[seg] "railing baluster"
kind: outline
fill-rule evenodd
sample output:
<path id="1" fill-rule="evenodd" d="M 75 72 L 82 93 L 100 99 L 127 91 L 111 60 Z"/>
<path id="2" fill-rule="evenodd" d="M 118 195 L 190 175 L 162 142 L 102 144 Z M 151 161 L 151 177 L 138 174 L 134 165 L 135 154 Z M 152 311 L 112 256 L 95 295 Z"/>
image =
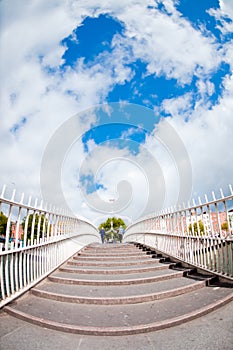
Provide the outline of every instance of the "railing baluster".
<path id="1" fill-rule="evenodd" d="M 72 217 L 64 214 L 64 211 L 58 211 L 54 208 L 46 209 L 42 207 L 42 200 L 37 207 L 37 200 L 31 206 L 31 198 L 30 196 L 27 204 L 23 204 L 24 194 L 21 195 L 20 203 L 15 201 L 15 188 L 10 199 L 5 198 L 5 185 L 1 193 L 0 201 L 1 209 L 4 208 L 6 212 L 7 220 L 4 249 L 2 243 L 0 243 L 0 280 L 1 294 L 0 307 L 1 307 L 15 298 L 16 294 L 18 295 L 31 287 L 40 280 L 48 275 L 54 269 L 75 253 L 77 249 L 81 249 L 84 245 L 93 242 L 100 242 L 100 236 L 96 227 L 87 221 Z M 15 243 L 10 241 L 12 230 L 12 218 L 17 215 L 15 226 Z M 83 244 L 76 245 L 70 243 L 73 237 L 79 237 Z M 22 223 L 23 221 L 23 238 L 18 234 L 22 229 Z M 22 214 L 24 211 L 25 215 L 22 221 Z M 18 213 L 15 214 L 17 208 Z"/>
<path id="2" fill-rule="evenodd" d="M 8 253 L 5 257 L 5 262 L 4 275 L 5 283 L 6 297 L 10 296 L 10 268 L 9 268 L 10 263 L 9 259 L 10 261 L 10 256 Z"/>
<path id="3" fill-rule="evenodd" d="M 23 285 L 23 254 L 22 250 L 19 252 L 19 289 L 22 289 Z M 22 249 L 22 242 L 20 244 L 20 248 Z"/>
<path id="4" fill-rule="evenodd" d="M 199 196 L 198 201 L 192 200 L 192 207 L 189 202 L 187 208 L 183 203 L 183 208 L 178 208 L 163 209 L 159 214 L 149 218 L 145 218 L 130 225 L 126 230 L 123 242 L 136 241 L 140 238 L 140 242 L 146 241 L 153 242 L 160 251 L 175 257 L 178 257 L 186 262 L 190 262 L 194 265 L 217 273 L 232 278 L 233 276 L 233 214 L 232 208 L 233 198 L 233 193 L 232 186 L 229 185 L 230 194 L 226 196 L 220 188 L 220 198 L 217 198 L 214 190 L 212 193 L 212 199 L 208 200 L 206 193 L 204 203 Z M 149 224 L 151 228 L 151 232 L 146 232 L 143 228 Z M 228 225 L 223 229 L 223 221 Z M 150 236 L 154 236 L 153 240 Z"/>

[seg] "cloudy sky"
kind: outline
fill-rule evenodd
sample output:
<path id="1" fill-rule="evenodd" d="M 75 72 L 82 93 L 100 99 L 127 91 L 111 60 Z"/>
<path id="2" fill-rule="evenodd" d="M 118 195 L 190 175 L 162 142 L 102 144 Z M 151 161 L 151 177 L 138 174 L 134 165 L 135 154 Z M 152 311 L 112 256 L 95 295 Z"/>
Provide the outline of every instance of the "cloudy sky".
<path id="1" fill-rule="evenodd" d="M 210 198 L 211 190 L 218 192 L 220 187 L 228 194 L 228 184 L 233 181 L 233 0 L 120 0 L 1 0 L 0 64 L 1 73 L 0 100 L 0 135 L 1 161 L 0 184 L 6 184 L 10 192 L 15 186 L 19 193 L 39 197 L 60 207 L 68 207 L 75 213 L 98 223 L 113 212 L 127 221 L 158 211 L 162 208 L 181 204 L 206 193 Z"/>

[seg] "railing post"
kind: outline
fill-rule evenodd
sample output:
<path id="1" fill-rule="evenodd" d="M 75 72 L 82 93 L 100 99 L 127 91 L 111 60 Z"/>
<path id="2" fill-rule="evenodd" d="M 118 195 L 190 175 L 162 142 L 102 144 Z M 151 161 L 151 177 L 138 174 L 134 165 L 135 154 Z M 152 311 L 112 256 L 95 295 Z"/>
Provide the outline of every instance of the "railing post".
<path id="1" fill-rule="evenodd" d="M 15 199 L 15 195 L 16 191 L 14 190 L 10 199 L 5 198 L 5 185 L 1 191 L 0 204 L 0 208 L 4 211 L 7 218 L 7 222 L 5 236 L 5 244 L 0 244 L 0 282 L 1 292 L 0 307 L 13 300 L 17 296 L 27 290 L 46 276 L 83 246 L 92 242 L 100 242 L 100 237 L 97 228 L 86 220 L 81 220 L 76 217 L 64 214 L 64 212 L 59 212 L 54 208 L 42 208 L 42 200 L 39 206 L 37 204 L 37 199 L 32 206 L 30 196 L 27 204 L 23 204 L 24 194 L 18 203 Z M 10 243 L 11 229 L 11 219 L 16 216 L 15 231 L 15 242 Z M 19 236 L 20 226 L 23 222 L 23 242 Z M 78 237 L 78 244 L 71 244 L 72 237 Z M 86 227 L 84 236 L 80 222 Z M 23 213 L 25 214 L 23 219 Z"/>
<path id="2" fill-rule="evenodd" d="M 163 209 L 159 214 L 149 218 L 138 220 L 135 224 L 131 224 L 125 232 L 124 241 L 155 242 L 153 247 L 165 253 L 190 263 L 190 262 L 195 266 L 232 278 L 233 276 L 232 266 L 233 255 L 232 248 L 233 244 L 232 225 L 232 220 L 229 216 L 230 214 L 228 208 L 233 208 L 233 195 L 232 186 L 229 184 L 230 194 L 225 196 L 220 189 L 221 198 L 216 198 L 215 192 L 212 192 L 212 200 L 208 200 L 206 193 L 205 196 L 205 202 L 200 201 L 202 200 L 198 196 L 198 203 L 194 200 L 186 206 L 177 208 Z M 223 235 L 222 222 L 223 218 L 227 225 L 228 231 L 227 236 Z M 153 235 L 153 239 L 149 237 Z"/>

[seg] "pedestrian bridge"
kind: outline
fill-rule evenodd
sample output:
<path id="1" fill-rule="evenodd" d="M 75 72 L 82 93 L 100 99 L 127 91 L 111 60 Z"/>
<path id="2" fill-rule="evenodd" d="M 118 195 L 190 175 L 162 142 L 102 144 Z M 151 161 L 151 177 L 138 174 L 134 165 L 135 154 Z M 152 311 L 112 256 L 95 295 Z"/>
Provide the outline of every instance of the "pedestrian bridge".
<path id="1" fill-rule="evenodd" d="M 199 197 L 198 203 L 181 208 L 174 208 L 143 218 L 132 224 L 125 231 L 122 244 L 101 244 L 101 237 L 96 227 L 90 222 L 53 209 L 45 209 L 42 204 L 24 203 L 23 197 L 16 202 L 14 191 L 10 198 L 6 198 L 5 189 L 2 190 L 0 200 L 1 210 L 7 216 L 6 231 L 0 244 L 1 298 L 0 305 L 4 313 L 35 325 L 62 332 L 96 336 L 123 336 L 157 331 L 179 325 L 203 316 L 229 303 L 232 305 L 233 295 L 233 191 L 229 185 L 229 193 L 225 196 L 221 190 L 219 198 L 214 194 L 210 200 L 206 197 L 203 203 Z M 20 239 L 19 230 L 24 217 L 24 239 Z M 12 220 L 15 226 L 15 239 L 11 241 Z"/>

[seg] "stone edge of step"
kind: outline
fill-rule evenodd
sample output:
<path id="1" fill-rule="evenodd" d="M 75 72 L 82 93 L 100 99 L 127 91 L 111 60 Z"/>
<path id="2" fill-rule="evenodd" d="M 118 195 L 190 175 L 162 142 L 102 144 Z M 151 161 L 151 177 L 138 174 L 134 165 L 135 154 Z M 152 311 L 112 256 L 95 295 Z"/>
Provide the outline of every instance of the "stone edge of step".
<path id="1" fill-rule="evenodd" d="M 75 334 L 91 335 L 104 336 L 118 336 L 138 334 L 143 333 L 156 331 L 168 328 L 179 325 L 205 315 L 225 305 L 233 300 L 233 292 L 231 294 L 217 301 L 199 309 L 178 317 L 176 317 L 162 321 L 148 324 L 134 326 L 112 327 L 102 327 L 80 326 L 66 324 L 41 318 L 35 316 L 29 315 L 21 311 L 15 309 L 9 306 L 4 306 L 4 311 L 13 316 L 36 325 L 44 327 L 58 331 L 67 332 Z"/>
<path id="2" fill-rule="evenodd" d="M 107 266 L 106 267 L 110 266 L 112 267 L 123 266 L 127 266 L 144 265 L 148 265 L 156 263 L 154 262 L 159 262 L 160 259 L 142 259 L 144 260 L 140 260 L 136 261 L 136 260 L 128 262 L 118 262 L 118 261 L 114 263 L 112 262 L 107 262 L 101 261 L 94 263 L 96 262 L 91 261 L 87 261 L 83 262 L 79 261 L 73 261 L 71 260 L 67 262 L 67 265 L 70 266 L 84 266 L 103 267 Z"/>
<path id="3" fill-rule="evenodd" d="M 132 304 L 136 304 L 146 302 L 150 302 L 164 299 L 173 297 L 194 291 L 202 288 L 206 286 L 206 281 L 198 281 L 200 282 L 193 283 L 188 285 L 173 289 L 160 292 L 141 295 L 128 296 L 120 297 L 113 297 L 103 298 L 99 297 L 95 298 L 91 297 L 87 297 L 73 296 L 55 293 L 45 291 L 37 288 L 34 288 L 29 292 L 38 297 L 44 298 L 61 302 L 65 302 L 81 304 L 107 305 L 115 305 Z"/>
<path id="4" fill-rule="evenodd" d="M 115 256 L 94 256 L 85 256 L 81 255 L 77 256 L 73 256 L 73 260 L 82 261 L 119 261 L 123 260 L 123 261 L 127 260 L 131 260 L 135 258 L 140 261 L 149 260 L 153 257 L 149 255 L 142 255 L 138 256 L 138 254 L 134 254 L 136 255 L 129 256 L 125 256 L 121 257 L 117 255 Z"/>
<path id="5" fill-rule="evenodd" d="M 126 279 L 120 280 L 90 280 L 74 279 L 57 276 L 48 276 L 48 279 L 53 282 L 60 283 L 69 284 L 90 285 L 108 286 L 109 285 L 121 285 L 140 284 L 149 283 L 162 281 L 164 280 L 182 277 L 184 276 L 184 272 L 180 271 L 171 274 L 155 276 L 144 278 L 131 279 L 125 280 Z"/>
<path id="6" fill-rule="evenodd" d="M 115 252 L 115 254 L 111 253 L 112 252 L 102 253 L 98 253 L 92 254 L 94 253 L 89 253 L 81 252 L 81 251 L 75 256 L 86 257 L 93 257 L 93 254 L 96 257 L 110 257 L 108 258 L 115 257 L 125 257 L 140 256 L 144 256 L 148 255 L 143 253 L 145 252 L 130 252 L 126 253 L 126 252 L 121 253 L 119 252 Z"/>
<path id="7" fill-rule="evenodd" d="M 90 274 L 100 274 L 104 275 L 108 274 L 130 274 L 149 271 L 159 270 L 163 270 L 168 268 L 172 268 L 172 266 L 176 266 L 175 262 L 174 264 L 166 265 L 162 265 L 146 267 L 134 269 L 129 269 L 119 270 L 121 269 L 115 270 L 102 270 L 90 269 L 88 270 L 84 269 L 80 269 L 61 267 L 59 269 L 60 271 L 73 273 Z"/>

